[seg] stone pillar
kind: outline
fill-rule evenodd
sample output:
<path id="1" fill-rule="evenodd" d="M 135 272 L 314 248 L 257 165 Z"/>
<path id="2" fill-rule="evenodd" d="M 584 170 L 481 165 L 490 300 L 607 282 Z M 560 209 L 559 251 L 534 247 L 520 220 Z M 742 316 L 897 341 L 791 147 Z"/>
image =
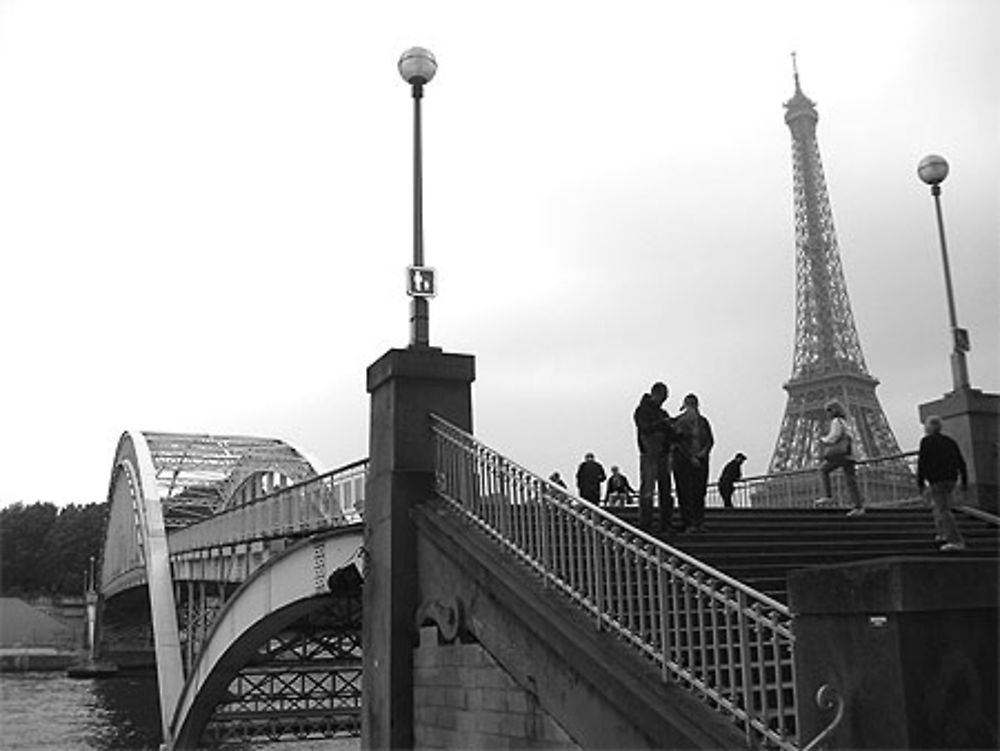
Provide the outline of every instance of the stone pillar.
<path id="1" fill-rule="evenodd" d="M 969 476 L 969 491 L 967 503 L 997 514 L 1000 480 L 1000 395 L 987 393 L 977 389 L 966 388 L 947 393 L 942 398 L 919 406 L 920 421 L 924 422 L 928 416 L 937 414 L 942 419 L 943 431 L 958 443 L 968 466 Z"/>
<path id="2" fill-rule="evenodd" d="M 997 628 L 998 572 L 995 559 L 939 558 L 886 558 L 852 564 L 816 567 L 792 572 L 788 578 L 795 639 L 794 663 L 799 737 L 802 747 L 812 740 L 834 719 L 834 710 L 818 708 L 814 698 L 824 683 L 837 690 L 845 702 L 843 719 L 823 747 L 841 749 L 913 749 L 997 748 L 998 668 Z"/>
<path id="3" fill-rule="evenodd" d="M 419 641 L 415 612 L 418 603 L 415 534 L 410 514 L 411 507 L 427 499 L 434 491 L 434 453 L 429 418 L 433 412 L 462 429 L 472 432 L 471 384 L 474 379 L 474 358 L 468 355 L 448 354 L 437 348 L 415 347 L 390 350 L 367 369 L 367 388 L 371 396 L 369 472 L 364 517 L 364 532 L 368 563 L 364 585 L 362 747 L 368 749 L 413 748 L 413 650 Z"/>

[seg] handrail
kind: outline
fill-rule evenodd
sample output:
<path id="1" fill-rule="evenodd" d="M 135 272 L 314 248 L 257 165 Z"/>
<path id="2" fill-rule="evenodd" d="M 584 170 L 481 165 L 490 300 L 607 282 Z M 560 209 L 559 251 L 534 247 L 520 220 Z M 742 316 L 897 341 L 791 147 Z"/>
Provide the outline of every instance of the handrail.
<path id="1" fill-rule="evenodd" d="M 598 629 L 609 631 L 659 667 L 663 681 L 674 681 L 741 725 L 751 746 L 763 742 L 782 749 L 796 749 L 791 617 L 788 607 L 617 518 L 595 505 L 574 496 L 520 466 L 438 417 L 432 415 L 438 494 L 447 503 L 539 575 L 543 585 L 560 591 L 592 617 Z"/>
<path id="2" fill-rule="evenodd" d="M 769 508 L 812 507 L 816 499 L 822 495 L 818 465 L 814 468 L 745 477 L 736 483 L 732 500 L 735 507 Z M 918 452 L 911 451 L 856 461 L 856 474 L 862 497 L 875 506 L 893 506 L 919 502 L 919 492 L 916 485 L 916 463 Z M 848 504 L 843 472 L 835 472 L 831 477 L 834 495 L 841 500 L 841 505 Z M 716 483 L 711 483 L 707 488 L 706 505 L 710 507 L 722 506 L 722 500 Z"/>
<path id="3" fill-rule="evenodd" d="M 980 508 L 966 505 L 955 506 L 955 510 L 984 522 L 1000 527 L 1000 517 L 994 514 L 987 512 Z"/>
<path id="4" fill-rule="evenodd" d="M 223 511 L 209 518 L 170 533 L 168 538 L 171 555 L 304 533 L 354 523 L 362 519 L 368 460 L 363 459 L 302 482 L 281 488 L 244 504 Z"/>

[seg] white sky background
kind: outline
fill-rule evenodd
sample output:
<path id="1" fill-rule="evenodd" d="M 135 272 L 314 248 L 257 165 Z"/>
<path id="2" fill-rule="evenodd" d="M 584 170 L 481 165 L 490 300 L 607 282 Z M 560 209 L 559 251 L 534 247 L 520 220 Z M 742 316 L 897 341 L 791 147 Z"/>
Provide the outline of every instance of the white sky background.
<path id="1" fill-rule="evenodd" d="M 943 203 L 960 325 L 970 329 L 972 385 L 1000 390 L 1000 271 L 1000 4 L 992 0 L 920 2 L 545 2 L 469 3 L 0 1 L 0 503 L 103 501 L 117 439 L 125 429 L 278 436 L 305 452 L 321 472 L 368 455 L 368 412 L 364 369 L 387 350 L 409 342 L 404 270 L 412 255 L 412 100 L 395 67 L 399 54 L 412 44 L 430 47 L 441 65 L 423 100 L 426 262 L 439 270 L 439 295 L 430 305 L 431 344 L 476 356 L 475 421 L 479 437 L 539 475 L 558 469 L 568 478 L 588 449 L 637 480 L 631 410 L 654 379 L 669 383 L 671 413 L 688 390 L 697 392 L 717 435 L 712 476 L 737 449 L 749 454 L 748 475 L 765 471 L 784 411 L 794 336 L 794 257 L 790 141 L 781 105 L 794 93 L 789 52 L 797 49 L 803 89 L 819 106 L 818 134 L 850 296 L 869 370 L 881 381 L 878 394 L 902 447 L 913 449 L 920 435 L 916 406 L 951 389 L 950 338 L 932 198 L 914 172 L 921 157 L 936 151 L 951 162 Z"/>

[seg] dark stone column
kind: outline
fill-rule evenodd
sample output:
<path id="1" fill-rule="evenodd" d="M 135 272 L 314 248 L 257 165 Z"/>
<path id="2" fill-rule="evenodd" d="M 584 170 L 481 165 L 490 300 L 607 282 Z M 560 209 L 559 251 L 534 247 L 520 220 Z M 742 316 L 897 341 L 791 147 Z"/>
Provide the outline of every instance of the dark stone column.
<path id="1" fill-rule="evenodd" d="M 845 703 L 845 715 L 825 747 L 858 749 L 997 748 L 998 668 L 997 628 L 998 572 L 995 560 L 935 558 L 887 558 L 852 564 L 817 567 L 793 572 L 789 577 L 790 606 L 794 615 L 796 695 L 799 735 L 803 747 L 824 729 L 835 714 L 818 708 L 813 697 L 824 683 L 839 691 Z"/>
<path id="2" fill-rule="evenodd" d="M 418 602 L 414 527 L 410 515 L 411 507 L 424 501 L 434 492 L 434 455 L 429 416 L 433 412 L 465 431 L 472 431 L 471 383 L 474 379 L 474 358 L 468 355 L 448 354 L 436 348 L 418 347 L 390 350 L 367 369 L 367 388 L 371 396 L 370 453 L 364 517 L 365 546 L 369 559 L 364 586 L 362 747 L 372 749 L 413 747 L 413 703 L 412 654 L 419 638 L 414 613 Z"/>
<path id="3" fill-rule="evenodd" d="M 996 514 L 998 507 L 998 489 L 1000 481 L 1000 394 L 987 393 L 977 389 L 965 388 L 945 394 L 942 398 L 919 406 L 920 421 L 924 422 L 928 416 L 936 414 L 942 419 L 943 431 L 958 443 L 968 466 L 969 474 L 969 503 Z"/>

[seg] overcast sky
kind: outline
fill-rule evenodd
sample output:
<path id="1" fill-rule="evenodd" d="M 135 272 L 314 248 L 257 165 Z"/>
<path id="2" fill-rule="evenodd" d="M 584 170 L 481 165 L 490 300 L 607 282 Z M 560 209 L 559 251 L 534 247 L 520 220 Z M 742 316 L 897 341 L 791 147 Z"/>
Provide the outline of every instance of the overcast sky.
<path id="1" fill-rule="evenodd" d="M 424 99 L 426 262 L 438 269 L 439 296 L 430 305 L 431 344 L 476 356 L 475 427 L 480 438 L 536 473 L 572 475 L 585 450 L 637 480 L 631 409 L 655 379 L 669 383 L 671 413 L 688 390 L 698 393 L 717 436 L 712 476 L 737 449 L 749 455 L 746 474 L 765 472 L 783 415 L 794 340 L 794 239 L 790 140 L 781 105 L 794 93 L 789 52 L 797 50 L 803 89 L 819 106 L 818 134 L 850 298 L 870 372 L 882 382 L 877 392 L 901 446 L 912 450 L 918 442 L 917 405 L 951 389 L 947 308 L 932 198 L 914 172 L 923 155 L 940 152 L 952 164 L 942 199 L 960 324 L 970 330 L 972 385 L 1000 391 L 1000 253 L 1000 4 L 990 0 L 823 2 L 531 2 L 477 3 L 185 2 L 0 0 L 0 501 L 98 502 L 104 499 L 117 438 L 127 429 L 278 437 L 301 449 L 321 472 L 368 455 L 368 408 L 364 369 L 388 349 L 409 343 L 404 271 L 411 258 L 411 98 L 395 67 L 402 50 L 417 44 L 431 48 L 441 66 Z"/>

